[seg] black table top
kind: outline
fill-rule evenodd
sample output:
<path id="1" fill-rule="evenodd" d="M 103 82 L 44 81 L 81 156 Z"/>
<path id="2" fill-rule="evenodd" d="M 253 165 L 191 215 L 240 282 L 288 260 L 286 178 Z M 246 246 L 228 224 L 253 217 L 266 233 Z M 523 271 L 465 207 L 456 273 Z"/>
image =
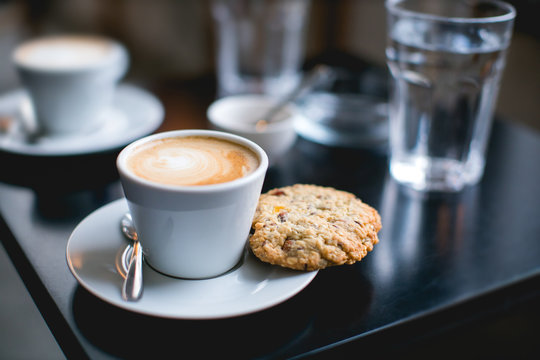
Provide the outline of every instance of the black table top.
<path id="1" fill-rule="evenodd" d="M 540 263 L 540 222 L 536 220 L 540 203 L 540 160 L 540 135 L 529 130 L 497 121 L 493 130 L 484 177 L 480 184 L 457 194 L 419 194 L 401 187 L 388 176 L 386 155 L 367 151 L 325 147 L 300 139 L 287 158 L 268 172 L 263 190 L 295 183 L 312 183 L 350 191 L 380 212 L 383 224 L 379 244 L 359 263 L 322 270 L 308 287 L 291 299 L 268 310 L 231 319 L 192 321 L 161 319 L 128 312 L 103 302 L 78 285 L 66 265 L 65 250 L 69 236 L 77 224 L 92 211 L 122 195 L 114 170 L 115 152 L 80 158 L 46 159 L 28 159 L 0 153 L 4 173 L 0 177 L 0 237 L 54 335 L 68 358 L 127 358 L 151 356 L 156 359 L 161 354 L 231 355 L 237 358 L 283 358 L 344 353 L 359 347 L 363 350 L 404 342 L 455 321 L 461 321 L 513 299 L 539 295 Z M 127 346 L 132 340 L 137 346 Z"/>

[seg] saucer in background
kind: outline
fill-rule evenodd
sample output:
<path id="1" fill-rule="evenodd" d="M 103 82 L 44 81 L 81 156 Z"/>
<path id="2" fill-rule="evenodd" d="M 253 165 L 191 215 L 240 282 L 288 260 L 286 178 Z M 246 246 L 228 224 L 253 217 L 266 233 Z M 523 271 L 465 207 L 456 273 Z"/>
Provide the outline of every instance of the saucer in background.
<path id="1" fill-rule="evenodd" d="M 308 140 L 325 145 L 342 147 L 381 150 L 386 150 L 388 139 L 388 96 L 386 86 L 380 86 L 387 80 L 382 74 L 368 69 L 360 72 L 338 67 L 329 67 L 329 73 L 311 89 L 312 90 L 297 101 L 298 107 L 302 115 L 295 123 L 295 127 L 299 135 Z"/>
<path id="2" fill-rule="evenodd" d="M 164 108 L 160 101 L 152 94 L 133 85 L 121 84 L 115 93 L 112 105 L 104 112 L 104 125 L 87 133 L 70 136 L 31 136 L 32 125 L 28 109 L 29 101 L 27 94 L 24 90 L 17 90 L 0 96 L 0 118 L 2 118 L 3 124 L 0 130 L 0 150 L 5 152 L 23 155 L 42 156 L 62 156 L 87 154 L 106 151 L 123 147 L 137 138 L 150 134 L 158 128 L 164 119 Z"/>

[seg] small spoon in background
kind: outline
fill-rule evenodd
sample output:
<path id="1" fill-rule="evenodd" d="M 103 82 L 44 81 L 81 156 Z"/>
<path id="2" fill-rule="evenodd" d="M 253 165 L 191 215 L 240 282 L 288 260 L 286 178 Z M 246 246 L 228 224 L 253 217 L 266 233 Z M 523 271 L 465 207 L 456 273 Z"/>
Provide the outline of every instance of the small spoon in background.
<path id="1" fill-rule="evenodd" d="M 123 234 L 129 239 L 133 241 L 133 250 L 127 273 L 122 288 L 122 298 L 126 301 L 138 301 L 142 295 L 143 289 L 142 264 L 142 249 L 136 232 L 133 226 L 131 215 L 129 212 L 123 215 L 121 222 L 121 229 Z"/>
<path id="2" fill-rule="evenodd" d="M 256 121 L 255 126 L 256 131 L 261 132 L 265 130 L 268 124 L 272 122 L 275 118 L 275 115 L 281 111 L 284 107 L 298 97 L 307 89 L 313 86 L 318 79 L 324 75 L 326 75 L 330 72 L 330 68 L 322 64 L 320 65 L 316 65 L 303 79 L 295 89 L 266 112 L 260 119 Z"/>

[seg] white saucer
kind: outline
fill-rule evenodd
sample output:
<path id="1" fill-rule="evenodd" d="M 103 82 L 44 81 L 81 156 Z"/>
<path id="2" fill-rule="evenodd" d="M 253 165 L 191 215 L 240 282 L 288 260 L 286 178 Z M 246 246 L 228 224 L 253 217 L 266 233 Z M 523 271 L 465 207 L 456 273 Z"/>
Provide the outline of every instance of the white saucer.
<path id="1" fill-rule="evenodd" d="M 111 107 L 104 112 L 104 125 L 93 131 L 79 135 L 59 137 L 60 136 L 50 137 L 45 136 L 33 138 L 27 134 L 32 126 L 30 104 L 27 93 L 23 90 L 16 90 L 0 96 L 0 117 L 14 121 L 7 129 L 0 129 L 0 150 L 18 154 L 38 156 L 58 156 L 86 154 L 120 148 L 138 138 L 151 133 L 157 129 L 164 119 L 164 108 L 158 99 L 147 91 L 132 85 L 121 84 L 115 94 Z"/>
<path id="2" fill-rule="evenodd" d="M 242 263 L 234 269 L 223 275 L 215 278 L 202 280 L 186 280 L 169 277 L 155 271 L 145 264 L 143 269 L 144 289 L 142 298 L 137 302 L 126 302 L 121 299 L 121 288 L 125 271 L 123 266 L 125 249 L 128 242 L 123 236 L 120 230 L 120 220 L 123 214 L 128 211 L 125 199 L 120 199 L 97 210 L 84 219 L 76 228 L 69 239 L 66 252 L 69 268 L 80 284 L 94 295 L 111 304 L 127 310 L 154 316 L 181 319 L 213 319 L 237 316 L 251 313 L 271 307 L 288 299 L 298 293 L 313 280 L 317 272 L 300 272 L 266 264 L 260 261 L 248 251 Z"/>

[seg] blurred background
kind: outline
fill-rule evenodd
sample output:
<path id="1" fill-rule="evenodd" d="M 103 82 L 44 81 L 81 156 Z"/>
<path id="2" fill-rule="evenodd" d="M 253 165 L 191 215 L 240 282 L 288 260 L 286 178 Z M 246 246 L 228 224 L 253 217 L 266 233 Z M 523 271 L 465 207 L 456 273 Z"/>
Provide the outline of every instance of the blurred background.
<path id="1" fill-rule="evenodd" d="M 90 33 L 108 35 L 125 43 L 131 54 L 131 69 L 126 80 L 148 86 L 157 83 L 171 83 L 206 78 L 211 85 L 215 72 L 214 30 L 208 0 L 0 0 L 0 92 L 18 87 L 18 81 L 11 65 L 11 50 L 24 39 L 47 34 L 68 33 Z M 386 19 L 383 0 L 312 0 L 307 30 L 305 64 L 313 64 L 320 61 L 330 61 L 353 68 L 367 64 L 377 66 L 385 70 L 385 52 Z M 540 7 L 540 0 L 509 0 L 518 9 L 515 31 L 500 92 L 497 112 L 502 118 L 540 130 L 540 103 L 537 99 L 540 92 L 540 28 L 536 23 Z"/>
<path id="2" fill-rule="evenodd" d="M 127 46 L 131 55 L 131 66 L 126 80 L 152 89 L 167 83 L 168 88 L 187 83 L 202 84 L 206 93 L 215 92 L 215 40 L 209 0 L 0 0 L 0 94 L 20 86 L 11 61 L 12 50 L 24 40 L 41 35 L 65 33 L 86 33 L 106 35 L 117 39 Z M 304 68 L 319 62 L 332 62 L 352 68 L 370 65 L 386 71 L 385 57 L 386 18 L 383 0 L 312 0 L 308 22 Z M 540 12 L 540 0 L 507 0 L 517 8 L 515 30 L 500 91 L 497 112 L 502 119 L 540 131 L 540 28 L 537 17 Z M 46 326 L 23 288 L 9 283 L 16 275 L 8 259 L 0 259 L 0 273 L 7 276 L 0 278 L 0 336 L 13 338 L 13 348 L 0 350 L 0 358 L 63 358 L 52 338 L 36 338 L 32 332 Z M 527 319 L 517 317 L 497 322 L 488 331 L 508 334 Z M 21 315 L 27 316 L 28 321 L 20 322 Z M 190 102 L 181 98 L 173 101 Z M 182 97 L 183 92 L 172 92 Z M 30 338 L 33 346 L 27 346 Z"/>

